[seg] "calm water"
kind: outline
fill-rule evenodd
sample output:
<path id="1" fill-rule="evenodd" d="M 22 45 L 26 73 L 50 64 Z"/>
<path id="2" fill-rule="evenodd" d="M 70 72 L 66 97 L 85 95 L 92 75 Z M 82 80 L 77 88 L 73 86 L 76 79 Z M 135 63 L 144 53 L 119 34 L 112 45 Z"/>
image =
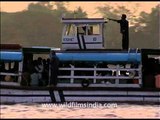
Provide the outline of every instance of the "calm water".
<path id="1" fill-rule="evenodd" d="M 2 104 L 0 107 L 1 111 L 0 116 L 2 118 L 69 118 L 67 119 L 72 118 L 160 118 L 160 105 L 143 105 L 131 104 L 117 103 L 117 105 L 104 107 L 92 106 L 69 106 L 62 104 L 65 106 L 57 106 L 61 104 L 54 104 L 54 106 L 51 104 L 42 104 L 38 103 L 40 104 L 10 104 L 12 105 L 6 104 Z"/>

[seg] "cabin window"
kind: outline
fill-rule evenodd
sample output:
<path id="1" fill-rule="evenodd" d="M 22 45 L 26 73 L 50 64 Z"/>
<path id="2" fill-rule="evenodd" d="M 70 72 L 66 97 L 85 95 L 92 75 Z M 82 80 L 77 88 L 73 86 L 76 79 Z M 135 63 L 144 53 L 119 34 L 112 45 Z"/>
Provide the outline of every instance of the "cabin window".
<path id="1" fill-rule="evenodd" d="M 66 30 L 65 35 L 70 36 L 75 36 L 76 32 L 76 28 L 75 25 L 71 24 L 70 24 L 66 26 Z"/>
<path id="2" fill-rule="evenodd" d="M 99 35 L 100 33 L 100 25 L 98 24 L 95 24 L 91 25 L 85 25 L 87 26 L 82 25 L 77 27 L 77 31 L 79 34 L 88 35 Z"/>
<path id="3" fill-rule="evenodd" d="M 81 24 L 76 25 L 74 24 L 68 24 L 67 26 L 66 24 L 66 29 L 64 35 L 69 36 L 76 36 L 76 33 L 86 35 L 100 35 L 100 25 L 98 24 L 87 25 Z"/>
<path id="4" fill-rule="evenodd" d="M 84 26 L 81 25 L 77 27 L 77 30 L 78 34 L 88 35 L 87 34 L 86 28 L 88 27 Z"/>
<path id="5" fill-rule="evenodd" d="M 100 25 L 99 24 L 95 24 L 91 26 L 88 26 L 88 32 L 89 30 L 88 35 L 99 35 L 100 33 Z"/>

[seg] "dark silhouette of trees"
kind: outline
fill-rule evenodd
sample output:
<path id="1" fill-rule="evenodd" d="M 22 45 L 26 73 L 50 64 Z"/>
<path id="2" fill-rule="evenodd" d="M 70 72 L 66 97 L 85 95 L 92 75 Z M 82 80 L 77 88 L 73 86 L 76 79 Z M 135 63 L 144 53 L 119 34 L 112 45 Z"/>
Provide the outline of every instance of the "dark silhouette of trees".
<path id="1" fill-rule="evenodd" d="M 160 9 L 158 4 L 155 8 L 152 8 L 151 13 L 147 13 L 143 11 L 143 12 L 140 13 L 140 17 L 137 19 L 136 20 L 137 23 L 131 28 L 133 32 L 132 31 L 131 37 L 135 36 L 133 40 L 132 45 L 133 46 L 140 48 L 160 48 L 160 35 L 159 37 L 160 31 Z M 135 44 L 137 45 L 134 45 Z"/>
<path id="2" fill-rule="evenodd" d="M 139 17 L 136 17 L 134 13 L 137 11 L 135 11 L 131 12 L 131 11 L 127 9 L 123 6 L 121 6 L 114 8 L 108 5 L 103 6 L 105 7 L 99 7 L 97 8 L 98 12 L 102 14 L 104 18 L 108 18 L 107 17 L 116 19 L 120 19 L 120 15 L 124 13 L 125 14 L 130 17 L 128 19 L 131 24 L 130 25 L 129 33 L 130 37 L 130 48 L 160 48 L 160 39 L 159 32 L 160 27 L 159 23 L 160 19 L 159 14 L 160 16 L 160 10 L 158 4 L 154 9 L 153 7 L 151 13 L 141 12 Z M 112 22 L 108 22 L 106 25 L 106 35 L 105 33 L 106 39 L 106 48 L 120 48 L 121 42 L 121 37 L 119 31 L 119 25 Z"/>
<path id="3" fill-rule="evenodd" d="M 87 13 L 80 7 L 73 11 L 68 10 L 66 6 L 65 7 L 66 2 L 38 2 L 29 4 L 28 9 L 20 12 L 13 13 L 1 12 L 1 43 L 15 43 L 20 44 L 24 46 L 37 46 L 35 45 L 44 46 L 57 47 L 61 47 L 62 31 L 62 27 L 61 18 L 64 14 L 65 17 L 75 17 L 80 18 L 87 17 Z M 128 19 L 130 23 L 129 36 L 130 34 L 130 48 L 160 48 L 160 40 L 159 36 L 160 30 L 160 19 L 159 14 L 160 16 L 160 10 L 158 4 L 156 7 L 152 8 L 151 13 L 147 13 L 144 11 L 140 13 L 138 18 L 134 13 L 137 11 L 132 11 L 128 10 L 125 6 L 118 6 L 115 8 L 106 4 L 105 6 L 96 8 L 100 14 L 101 13 L 104 18 L 111 17 L 109 18 L 120 19 L 122 13 L 126 14 Z M 119 31 L 119 25 L 112 22 L 108 22 L 105 27 L 105 48 L 121 48 L 121 35 Z"/>
<path id="4" fill-rule="evenodd" d="M 63 5 L 66 3 L 62 2 L 57 2 L 53 4 L 49 2 L 40 2 L 36 3 L 33 3 L 29 4 L 28 9 L 20 12 L 12 13 L 1 12 L 1 43 L 15 43 L 20 44 L 24 46 L 44 46 L 57 47 L 61 47 L 62 31 L 62 25 L 61 20 L 62 14 L 65 14 L 67 18 L 68 17 L 73 17 L 74 15 L 74 11 L 71 11 L 67 10 L 67 8 Z M 84 11 L 80 8 L 78 8 L 75 12 L 77 13 L 79 17 L 87 17 L 87 15 L 85 11 Z"/>

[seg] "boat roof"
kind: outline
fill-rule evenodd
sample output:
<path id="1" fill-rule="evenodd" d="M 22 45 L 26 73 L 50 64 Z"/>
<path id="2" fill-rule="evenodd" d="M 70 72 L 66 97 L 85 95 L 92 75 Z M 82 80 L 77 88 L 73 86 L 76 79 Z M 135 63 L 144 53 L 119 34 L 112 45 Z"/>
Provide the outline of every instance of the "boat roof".
<path id="1" fill-rule="evenodd" d="M 0 61 L 8 62 L 9 61 L 22 61 L 23 59 L 22 46 L 19 44 L 0 44 Z"/>
<path id="2" fill-rule="evenodd" d="M 60 48 L 51 47 L 41 46 L 35 46 L 31 47 L 25 47 L 23 48 L 23 52 L 26 53 L 39 54 L 46 54 L 51 52 L 49 51 L 55 50 L 59 50 Z"/>
<path id="3" fill-rule="evenodd" d="M 90 23 L 106 23 L 106 20 L 103 18 L 62 18 L 62 21 L 61 19 L 62 23 L 72 23 L 77 24 Z"/>
<path id="4" fill-rule="evenodd" d="M 0 51 L 0 57 L 1 57 L 0 61 L 22 61 L 23 60 L 23 56 L 22 51 Z"/>
<path id="5" fill-rule="evenodd" d="M 22 49 L 22 46 L 19 44 L 0 44 L 0 49 L 3 50 L 18 50 Z"/>
<path id="6" fill-rule="evenodd" d="M 140 63 L 141 61 L 141 53 L 135 53 L 137 54 L 133 53 L 108 53 L 100 52 L 102 53 L 96 52 L 92 52 L 78 53 L 78 55 L 75 51 L 74 53 L 70 52 L 71 53 L 67 52 L 61 52 L 63 53 L 58 52 L 56 53 L 57 57 L 61 60 L 59 61 L 79 61 L 94 62 L 101 62 L 116 63 L 122 62 L 123 63 Z"/>

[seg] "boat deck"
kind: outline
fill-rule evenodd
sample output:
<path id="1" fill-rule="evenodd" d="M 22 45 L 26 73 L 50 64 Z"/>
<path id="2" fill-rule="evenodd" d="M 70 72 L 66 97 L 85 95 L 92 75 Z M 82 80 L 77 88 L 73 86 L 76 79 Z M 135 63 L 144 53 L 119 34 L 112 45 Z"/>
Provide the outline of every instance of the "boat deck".
<path id="1" fill-rule="evenodd" d="M 9 85 L 1 83 L 1 88 L 10 89 L 25 90 L 94 90 L 92 91 L 97 90 L 107 91 L 105 90 L 109 91 L 159 91 L 160 93 L 160 88 L 129 88 L 123 87 L 125 88 L 121 87 L 122 88 L 114 87 L 116 88 L 112 87 L 57 87 L 59 86 L 55 87 L 41 86 L 22 86 L 16 85 L 12 84 L 14 85 L 8 84 Z"/>

